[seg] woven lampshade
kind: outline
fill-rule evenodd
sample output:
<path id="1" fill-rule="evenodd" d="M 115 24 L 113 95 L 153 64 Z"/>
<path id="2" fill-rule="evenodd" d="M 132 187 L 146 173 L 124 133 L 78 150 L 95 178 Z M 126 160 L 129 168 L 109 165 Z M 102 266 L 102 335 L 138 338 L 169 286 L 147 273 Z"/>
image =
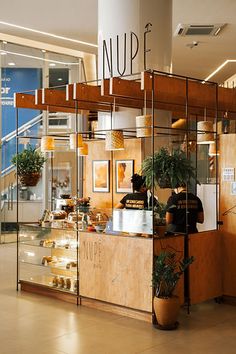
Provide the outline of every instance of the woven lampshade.
<path id="1" fill-rule="evenodd" d="M 216 149 L 216 143 L 214 142 L 210 144 L 209 145 L 209 150 L 208 155 L 210 156 L 214 156 L 219 155 L 219 151 L 217 150 Z"/>
<path id="2" fill-rule="evenodd" d="M 105 143 L 106 141 L 105 150 L 109 151 L 116 150 L 123 150 L 124 148 L 124 142 L 123 131 L 119 130 L 112 130 L 106 132 L 106 138 Z"/>
<path id="3" fill-rule="evenodd" d="M 54 151 L 55 149 L 55 142 L 54 137 L 48 136 L 43 136 L 41 139 L 41 151 L 43 152 L 47 152 Z"/>
<path id="4" fill-rule="evenodd" d="M 83 146 L 80 148 L 79 149 L 78 155 L 81 156 L 87 156 L 88 154 L 88 144 L 83 142 Z"/>
<path id="5" fill-rule="evenodd" d="M 198 129 L 197 138 L 197 144 L 209 144 L 213 142 L 214 142 L 213 121 L 201 121 L 197 123 L 197 131 Z"/>
<path id="6" fill-rule="evenodd" d="M 152 134 L 152 127 L 151 129 L 152 123 L 152 116 L 150 115 L 143 115 L 141 116 L 137 116 L 136 119 L 136 135 L 138 138 L 143 137 L 150 137 Z"/>
<path id="7" fill-rule="evenodd" d="M 80 134 L 79 134 L 74 133 L 70 134 L 70 149 L 74 149 L 83 147 L 83 142 L 82 135 Z M 77 137 L 77 146 L 76 143 L 76 135 Z"/>

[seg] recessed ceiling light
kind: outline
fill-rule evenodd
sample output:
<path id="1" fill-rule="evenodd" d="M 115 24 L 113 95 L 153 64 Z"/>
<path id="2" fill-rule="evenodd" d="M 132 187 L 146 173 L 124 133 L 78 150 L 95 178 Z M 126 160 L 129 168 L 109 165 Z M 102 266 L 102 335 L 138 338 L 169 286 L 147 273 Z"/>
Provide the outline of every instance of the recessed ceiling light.
<path id="1" fill-rule="evenodd" d="M 37 30 L 30 28 L 17 25 L 2 21 L 0 21 L 0 25 L 1 24 L 12 27 L 32 32 L 41 34 L 47 36 L 60 39 L 67 41 L 68 41 L 85 45 L 97 48 L 98 46 L 98 45 L 91 43 L 78 40 L 62 36 L 61 36 L 46 32 Z"/>
<path id="2" fill-rule="evenodd" d="M 66 63 L 61 61 L 55 60 L 45 59 L 45 58 L 29 55 L 24 54 L 10 51 L 6 50 L 4 50 L 5 53 L 15 55 L 17 56 L 30 58 L 42 61 L 49 62 L 53 62 L 53 63 L 52 67 L 53 66 L 57 65 L 55 63 L 64 65 L 68 66 L 69 65 L 79 65 L 79 62 L 70 62 Z"/>
<path id="3" fill-rule="evenodd" d="M 13 62 L 9 62 L 8 65 L 10 66 L 14 66 L 17 65 Z"/>
<path id="4" fill-rule="evenodd" d="M 60 81 L 64 80 L 61 78 L 56 79 L 59 81 Z"/>
<path id="5" fill-rule="evenodd" d="M 229 63 L 235 63 L 236 61 L 235 59 L 227 59 L 229 60 L 225 60 L 218 68 L 217 66 L 217 69 L 212 72 L 208 77 L 204 79 L 203 83 L 209 80 L 210 79 L 217 73 L 225 66 Z"/>
<path id="6" fill-rule="evenodd" d="M 46 53 L 46 50 L 42 49 L 41 51 L 44 53 Z"/>
<path id="7" fill-rule="evenodd" d="M 6 44 L 7 44 L 7 41 L 4 41 L 1 43 Z"/>
<path id="8" fill-rule="evenodd" d="M 51 63 L 50 62 L 49 66 L 53 67 L 57 65 L 55 63 Z"/>

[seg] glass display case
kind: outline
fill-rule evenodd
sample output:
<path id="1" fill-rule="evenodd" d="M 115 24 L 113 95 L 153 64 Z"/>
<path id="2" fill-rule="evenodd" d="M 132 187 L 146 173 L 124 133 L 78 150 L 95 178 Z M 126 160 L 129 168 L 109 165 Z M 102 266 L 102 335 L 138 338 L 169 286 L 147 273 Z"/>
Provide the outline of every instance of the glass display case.
<path id="1" fill-rule="evenodd" d="M 78 295 L 79 268 L 78 261 L 78 242 L 77 231 L 72 229 L 41 227 L 35 224 L 21 224 L 19 228 L 19 278 L 21 285 L 24 283 L 29 283 L 42 286 L 71 294 Z"/>

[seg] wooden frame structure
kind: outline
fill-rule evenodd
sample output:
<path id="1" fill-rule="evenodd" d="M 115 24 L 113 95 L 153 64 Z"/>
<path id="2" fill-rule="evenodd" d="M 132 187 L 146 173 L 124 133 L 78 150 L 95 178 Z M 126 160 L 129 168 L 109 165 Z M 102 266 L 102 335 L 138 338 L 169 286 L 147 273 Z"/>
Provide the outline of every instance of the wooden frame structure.
<path id="1" fill-rule="evenodd" d="M 121 107 L 143 109 L 145 99 L 147 108 L 151 108 L 154 116 L 154 109 L 171 111 L 176 119 L 185 117 L 187 121 L 193 116 L 195 121 L 204 119 L 207 110 L 207 118 L 216 121 L 228 111 L 228 119 L 236 119 L 236 90 L 227 88 L 222 88 L 211 82 L 204 82 L 191 78 L 154 71 L 141 73 L 139 77 L 132 78 L 128 77 L 104 79 L 99 86 L 92 83 L 78 83 L 66 85 L 63 90 L 55 88 L 47 88 L 38 90 L 34 93 L 15 93 L 15 107 L 57 112 L 57 111 L 77 114 L 83 110 L 88 110 L 102 112 L 109 112 L 113 111 L 114 101 L 117 110 Z M 216 262 L 212 264 L 212 272 L 215 280 L 214 289 L 209 292 L 207 288 L 208 277 L 202 278 L 202 291 L 199 291 L 199 283 L 192 283 L 186 282 L 190 292 L 185 293 L 185 298 L 190 301 L 189 296 L 193 298 L 194 303 L 222 295 L 222 282 L 217 280 L 217 270 L 221 267 L 219 253 L 220 248 L 219 231 L 213 231 L 205 235 L 206 244 L 210 244 L 217 254 Z M 202 251 L 203 244 L 196 244 L 197 237 L 190 235 L 185 235 L 180 244 L 181 251 L 187 256 L 191 250 L 199 255 Z M 91 304 L 94 290 L 90 285 L 88 289 L 84 286 L 81 303 Z M 207 264 L 202 263 L 200 272 L 197 264 L 192 266 L 190 274 L 194 274 L 194 279 L 201 277 Z M 147 313 L 142 316 L 139 308 L 133 308 L 130 314 L 135 310 L 140 314 L 136 317 L 150 320 L 152 304 L 143 307 Z M 152 257 L 161 250 L 161 239 L 152 241 L 152 253 L 149 247 L 149 253 Z M 100 294 L 93 297 L 97 300 L 112 302 L 111 298 Z M 130 307 L 130 302 L 127 306 L 124 302 L 116 302 L 111 305 L 118 306 L 120 312 L 120 306 Z M 163 242 L 170 246 L 171 244 L 175 245 L 176 239 L 170 240 L 163 238 Z M 97 275 L 89 269 L 85 267 L 90 276 L 97 282 Z M 154 124 L 154 117 L 152 123 L 152 151 L 154 148 Z M 188 122 L 184 130 L 188 135 L 190 131 Z M 181 282 L 179 291 L 183 299 L 183 286 Z M 86 244 L 85 234 L 81 237 Z M 218 241 L 212 244 L 213 237 Z M 77 131 L 78 135 L 87 133 Z M 111 285 L 106 277 L 107 286 Z M 99 307 L 110 306 L 104 304 Z M 129 313 L 127 308 L 124 313 Z M 104 235 L 104 245 L 106 240 Z"/>

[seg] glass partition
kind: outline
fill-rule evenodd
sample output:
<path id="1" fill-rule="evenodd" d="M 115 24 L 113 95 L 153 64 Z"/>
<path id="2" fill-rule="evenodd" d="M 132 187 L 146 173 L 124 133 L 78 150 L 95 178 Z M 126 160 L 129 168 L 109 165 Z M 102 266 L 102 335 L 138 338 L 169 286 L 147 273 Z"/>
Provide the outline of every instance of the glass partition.
<path id="1" fill-rule="evenodd" d="M 34 96 L 35 94 L 34 90 L 44 87 L 59 87 L 64 91 L 66 84 L 84 79 L 83 70 L 81 69 L 83 62 L 81 58 L 42 50 L 19 45 L 12 43 L 1 43 L 0 49 L 1 61 L 1 93 L 2 103 L 1 107 L 2 125 L 1 137 L 2 147 L 1 152 L 2 156 L 1 167 L 2 190 L 1 191 L 1 230 L 7 232 L 15 229 L 16 221 L 16 190 L 15 169 L 11 162 L 12 158 L 16 152 L 16 111 L 14 107 L 14 92 L 27 92 Z M 45 114 L 39 109 L 26 109 L 19 110 L 18 127 L 20 134 L 20 138 L 18 146 L 20 152 L 30 143 L 33 147 L 39 148 L 38 139 L 29 139 L 28 136 L 36 137 L 42 133 L 42 124 Z M 49 112 L 48 125 L 51 133 L 71 129 L 71 115 L 60 112 L 54 112 Z M 21 197 L 28 200 L 36 195 L 36 199 L 42 198 L 42 186 L 40 181 L 37 190 L 21 191 Z M 64 165 L 59 168 L 64 170 Z"/>

